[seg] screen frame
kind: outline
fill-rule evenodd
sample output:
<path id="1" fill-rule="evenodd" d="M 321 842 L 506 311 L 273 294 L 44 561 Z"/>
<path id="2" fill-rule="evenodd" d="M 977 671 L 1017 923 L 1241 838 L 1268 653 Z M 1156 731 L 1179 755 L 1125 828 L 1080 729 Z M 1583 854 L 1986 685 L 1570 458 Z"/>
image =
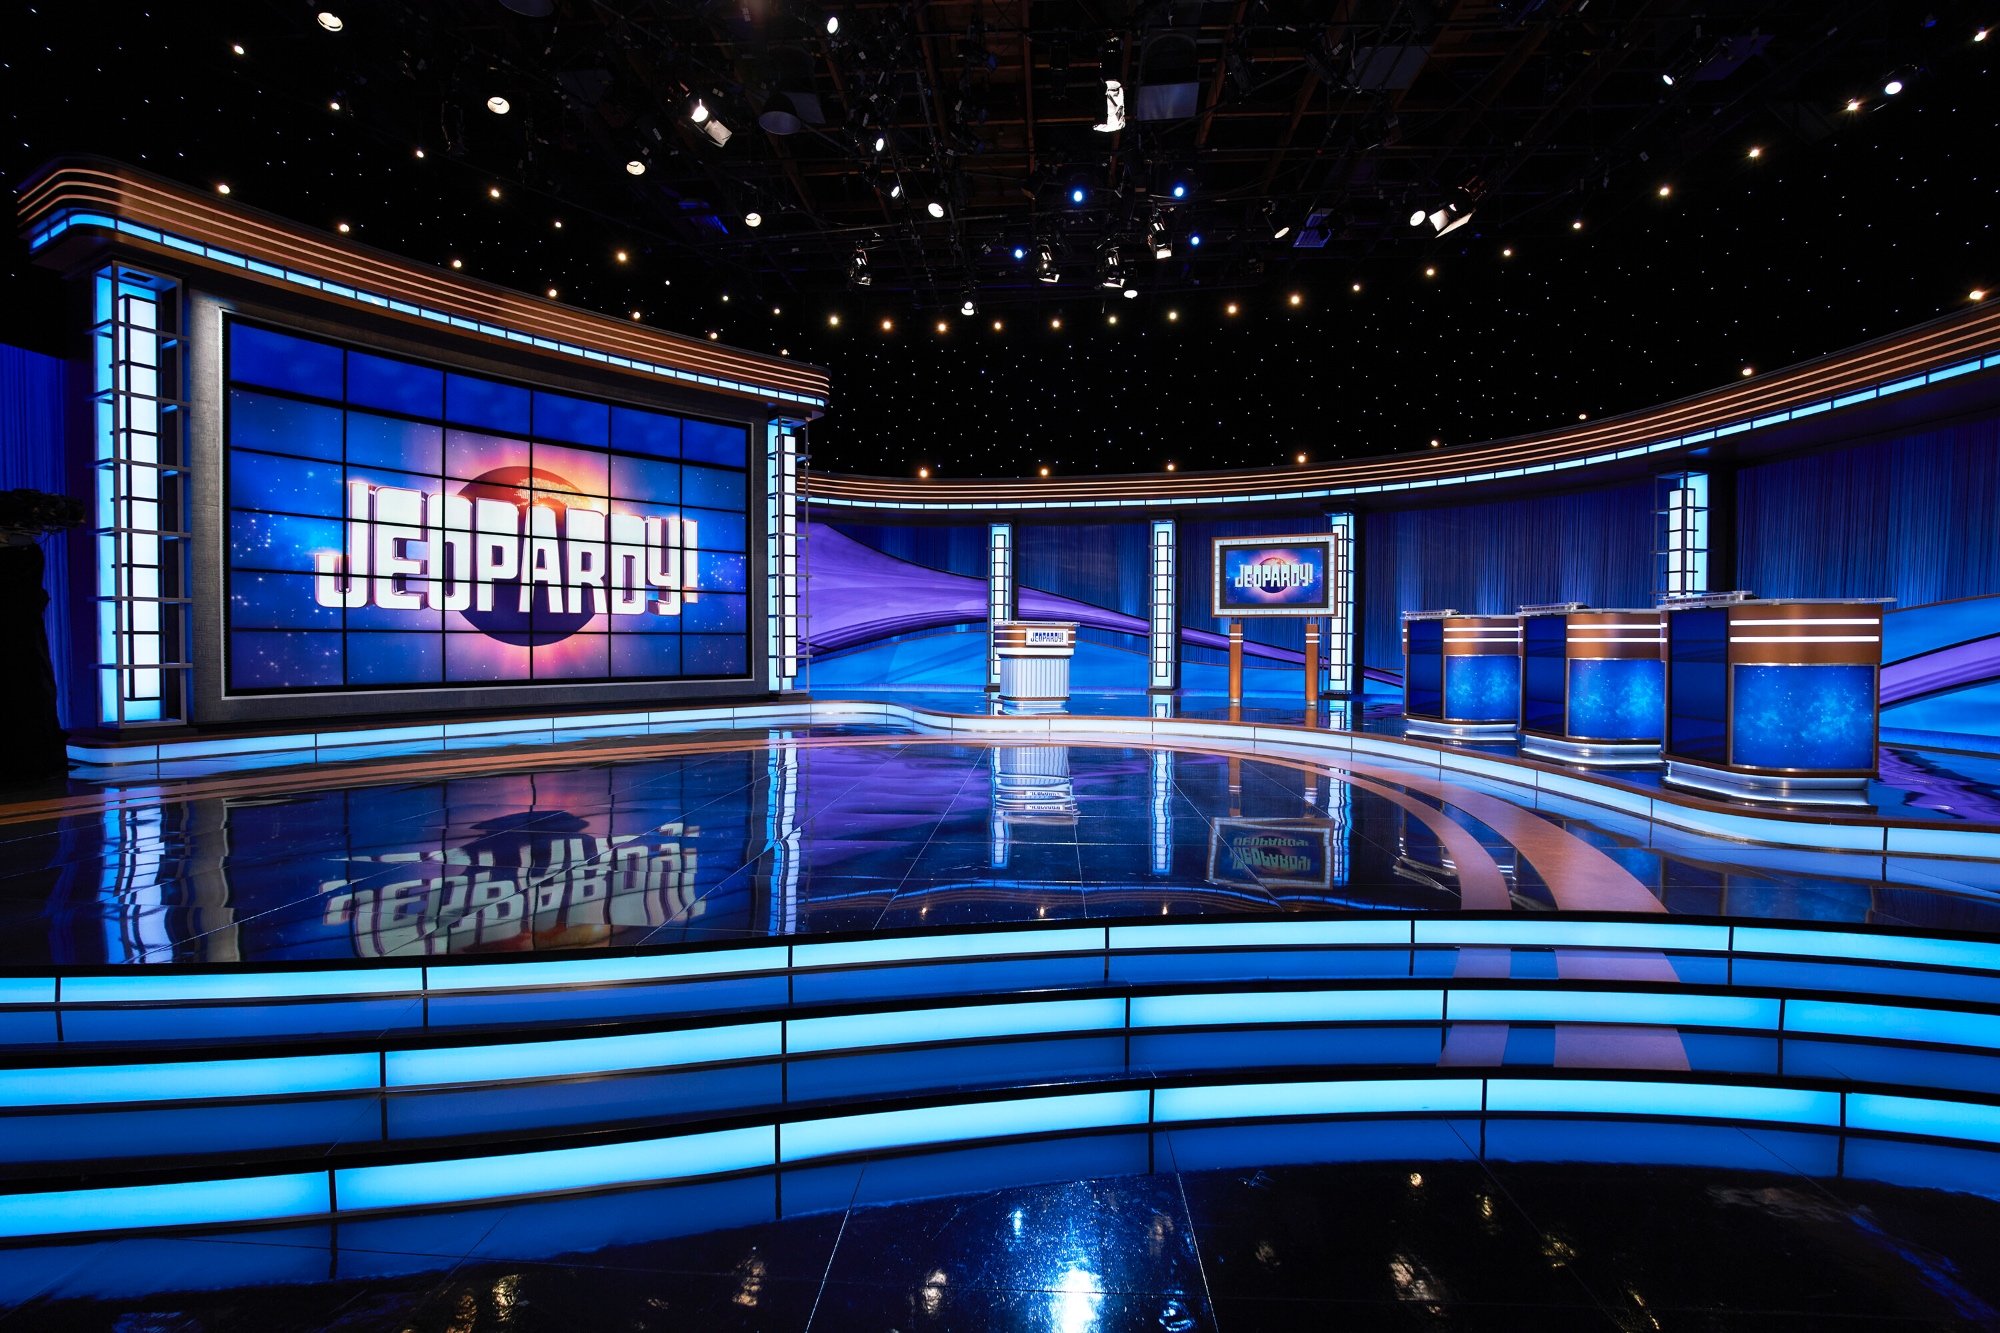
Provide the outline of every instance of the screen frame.
<path id="1" fill-rule="evenodd" d="M 405 322 L 358 312 L 351 318 L 330 319 L 324 305 L 238 298 L 219 281 L 188 293 L 190 515 L 195 721 L 233 723 L 451 712 L 504 712 L 640 702 L 742 698 L 769 692 L 765 626 L 768 618 L 766 433 L 775 419 L 763 405 L 719 395 L 662 390 L 656 394 L 613 371 L 598 375 L 579 365 L 575 373 L 530 350 L 515 353 L 441 329 L 412 331 Z M 283 692 L 231 693 L 226 677 L 229 585 L 225 426 L 227 322 L 232 319 L 435 367 L 637 408 L 743 426 L 745 431 L 746 667 L 741 675 L 504 683 L 315 687 Z"/>
<path id="2" fill-rule="evenodd" d="M 1211 616 L 1218 620 L 1263 617 L 1307 618 L 1338 615 L 1340 610 L 1335 603 L 1342 575 L 1337 534 L 1330 531 L 1321 533 L 1211 538 L 1210 566 Z M 1296 604 L 1249 607 L 1232 606 L 1224 603 L 1222 578 L 1225 553 L 1231 550 L 1314 545 L 1322 550 L 1323 596 L 1318 604 Z"/>

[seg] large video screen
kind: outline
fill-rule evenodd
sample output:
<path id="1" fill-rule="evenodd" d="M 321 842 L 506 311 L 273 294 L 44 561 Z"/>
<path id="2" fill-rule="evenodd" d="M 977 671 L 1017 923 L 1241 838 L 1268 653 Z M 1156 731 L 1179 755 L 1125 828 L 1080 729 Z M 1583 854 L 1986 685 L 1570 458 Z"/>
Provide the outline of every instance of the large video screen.
<path id="1" fill-rule="evenodd" d="M 231 694 L 743 677 L 749 673 L 748 429 L 462 373 L 231 319 L 226 328 L 227 690 Z"/>
<path id="2" fill-rule="evenodd" d="M 1332 536 L 1317 536 L 1214 539 L 1212 615 L 1219 618 L 1267 615 L 1308 616 L 1329 614 L 1333 609 L 1335 574 Z"/>

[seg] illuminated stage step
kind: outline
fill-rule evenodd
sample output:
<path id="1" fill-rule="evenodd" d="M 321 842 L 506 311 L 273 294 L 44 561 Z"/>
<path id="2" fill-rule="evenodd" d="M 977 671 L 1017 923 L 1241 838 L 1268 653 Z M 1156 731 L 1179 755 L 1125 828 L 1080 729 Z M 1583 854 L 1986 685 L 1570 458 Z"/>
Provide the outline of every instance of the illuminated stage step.
<path id="1" fill-rule="evenodd" d="M 1033 927 L 502 963 L 10 977 L 8 1020 L 61 1015 L 60 1040 L 16 1045 L 0 1074 L 0 1112 L 11 1128 L 0 1235 L 15 1237 L 317 1218 L 743 1173 L 959 1143 L 1278 1119 L 1399 1116 L 1643 1116 L 2000 1144 L 2000 943 L 1912 933 L 1515 916 Z M 350 1002 L 402 1004 L 419 1024 L 378 1040 L 298 1041 L 293 1022 L 256 1034 L 242 1019 Z M 69 1028 L 113 1015 L 183 1018 L 229 1012 L 237 1035 L 211 1030 L 201 1051 L 161 1049 L 143 1024 L 127 1033 L 130 1049 Z M 763 978 L 779 990 L 727 1013 L 672 1006 L 681 988 Z M 478 1031 L 421 1028 L 421 1012 L 462 998 L 486 1003 Z M 645 996 L 651 1016 L 608 1023 L 587 1005 L 613 995 Z M 1537 977 L 1495 975 L 1501 961 L 1535 965 Z M 1055 990 L 1044 964 L 1071 970 Z"/>

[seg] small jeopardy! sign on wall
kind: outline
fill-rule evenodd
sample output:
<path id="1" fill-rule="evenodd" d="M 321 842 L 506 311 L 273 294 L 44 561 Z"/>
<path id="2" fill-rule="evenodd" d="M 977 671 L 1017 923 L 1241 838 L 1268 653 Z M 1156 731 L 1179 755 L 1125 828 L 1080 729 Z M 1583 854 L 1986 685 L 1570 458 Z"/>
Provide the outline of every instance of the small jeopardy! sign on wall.
<path id="1" fill-rule="evenodd" d="M 1312 616 L 1332 613 L 1338 576 L 1336 548 L 1332 534 L 1214 539 L 1212 566 L 1212 614 L 1218 618 L 1253 616 Z"/>

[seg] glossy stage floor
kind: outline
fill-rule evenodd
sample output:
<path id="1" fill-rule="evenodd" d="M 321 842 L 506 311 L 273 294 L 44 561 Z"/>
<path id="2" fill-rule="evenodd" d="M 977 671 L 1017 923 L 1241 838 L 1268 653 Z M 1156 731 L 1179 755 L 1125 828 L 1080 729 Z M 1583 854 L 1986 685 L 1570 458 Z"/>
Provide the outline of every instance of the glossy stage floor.
<path id="1" fill-rule="evenodd" d="M 228 757 L 166 751 L 0 807 L 0 1326 L 190 1328 L 1228 1328 L 1436 1325 L 1506 1328 L 1929 1327 L 2000 1322 L 2000 1271 L 1986 1259 L 2000 1206 L 2000 859 L 1910 851 L 1901 837 L 1986 833 L 1990 760 L 1898 751 L 1859 812 L 1668 808 L 1658 786 L 1404 744 L 1391 716 L 1299 718 L 1255 710 L 1216 726 L 1197 701 L 1169 726 L 1125 717 L 974 719 L 969 701 L 930 700 L 559 720 L 523 733 L 320 738 Z"/>

